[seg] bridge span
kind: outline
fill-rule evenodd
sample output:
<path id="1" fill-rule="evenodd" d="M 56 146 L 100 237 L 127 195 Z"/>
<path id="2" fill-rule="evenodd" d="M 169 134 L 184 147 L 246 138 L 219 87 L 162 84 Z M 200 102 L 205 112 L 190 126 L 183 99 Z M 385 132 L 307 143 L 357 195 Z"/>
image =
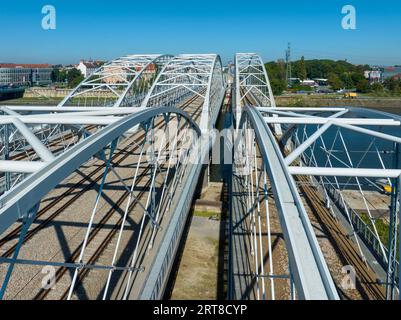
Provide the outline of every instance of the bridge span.
<path id="1" fill-rule="evenodd" d="M 396 299 L 399 295 L 399 217 L 401 117 L 380 112 L 355 108 L 277 108 L 268 76 L 261 58 L 252 52 L 235 55 L 234 86 L 226 85 L 220 57 L 216 54 L 130 55 L 113 60 L 103 65 L 74 89 L 56 106 L 1 106 L 0 192 L 0 299 L 162 299 L 198 183 L 209 157 L 214 138 L 212 134 L 226 92 L 232 95 L 234 117 L 232 170 L 229 219 L 227 297 L 231 299 Z M 377 197 L 388 206 L 379 208 L 373 203 Z M 381 193 L 383 186 L 389 186 L 389 193 Z"/>
<path id="2" fill-rule="evenodd" d="M 399 185 L 401 170 L 399 162 L 400 126 L 401 117 L 377 111 L 348 107 L 334 108 L 276 107 L 267 74 L 259 56 L 247 53 L 236 55 L 235 112 L 237 125 L 232 186 L 231 228 L 229 293 L 231 298 L 240 299 L 396 299 L 399 295 L 399 202 Z M 383 184 L 389 186 L 390 194 L 383 195 Z M 377 198 L 382 205 L 379 211 Z"/>
<path id="3" fill-rule="evenodd" d="M 56 107 L 38 106 L 2 107 L 2 189 L 0 218 L 2 277 L 1 298 L 28 299 L 106 299 L 113 298 L 158 299 L 162 297 L 200 173 L 208 150 L 197 147 L 195 143 L 208 128 L 213 128 L 225 93 L 220 57 L 212 54 L 198 55 L 131 55 L 114 60 L 104 65 L 79 85 Z M 42 285 L 44 265 L 54 274 L 55 290 Z"/>

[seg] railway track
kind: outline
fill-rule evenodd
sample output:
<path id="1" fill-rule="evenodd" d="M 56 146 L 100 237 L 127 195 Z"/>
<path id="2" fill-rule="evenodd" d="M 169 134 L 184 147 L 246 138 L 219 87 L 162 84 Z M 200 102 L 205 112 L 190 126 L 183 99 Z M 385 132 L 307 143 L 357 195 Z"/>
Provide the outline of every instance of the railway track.
<path id="1" fill-rule="evenodd" d="M 315 187 L 311 186 L 306 176 L 293 176 L 298 186 L 298 189 L 303 193 L 306 204 L 310 209 L 314 216 L 325 231 L 336 251 L 339 255 L 344 265 L 350 265 L 355 268 L 357 285 L 357 289 L 365 299 L 385 300 L 385 290 L 383 286 L 379 284 L 374 272 L 364 263 L 355 244 L 344 227 L 335 219 L 327 207 L 319 192 Z M 283 145 L 280 145 L 283 154 L 287 156 L 290 153 L 285 149 Z"/>
<path id="2" fill-rule="evenodd" d="M 121 215 L 117 222 L 113 223 L 113 227 L 104 238 L 100 240 L 99 244 L 95 251 L 87 261 L 86 263 L 90 265 L 95 264 L 106 248 L 112 241 L 114 237 L 120 229 L 120 226 L 123 221 L 123 217 Z M 117 209 L 121 207 L 129 195 L 125 193 L 119 197 L 115 204 L 103 217 L 96 225 L 90 233 L 87 245 L 88 246 L 94 241 L 96 236 L 109 221 Z M 135 196 L 136 200 L 130 205 L 129 211 L 132 211 L 137 206 L 139 202 L 146 193 L 151 183 L 151 179 L 148 179 L 145 185 L 141 187 L 141 191 Z M 90 271 L 90 268 L 84 268 L 79 271 L 77 278 L 76 288 L 78 288 Z M 69 269 L 65 267 L 62 267 L 57 270 L 55 277 L 55 283 L 59 282 Z M 67 263 L 76 261 L 79 257 L 82 248 L 82 244 L 75 249 Z M 34 300 L 41 300 L 45 299 L 52 289 L 41 289 L 39 293 L 35 296 Z M 142 171 L 137 179 L 137 183 L 139 183 L 146 178 L 151 168 L 149 165 Z M 69 289 L 65 290 L 61 296 L 61 301 L 68 297 Z M 165 147 L 168 148 L 169 144 L 168 142 Z"/>
<path id="3" fill-rule="evenodd" d="M 326 207 L 325 208 L 324 202 L 320 197 L 318 191 L 313 187 L 309 185 L 307 177 L 303 176 L 296 176 L 295 179 L 298 183 L 298 187 L 305 195 L 305 200 L 316 218 L 324 228 L 339 252 L 345 265 L 350 265 L 354 267 L 359 284 L 358 289 L 362 295 L 371 299 L 381 300 L 385 300 L 385 288 L 377 282 L 377 278 L 372 270 L 366 266 L 360 256 L 356 246 L 343 226 L 339 224 Z"/>
<path id="4" fill-rule="evenodd" d="M 85 185 L 81 191 L 76 194 L 37 226 L 28 232 L 24 240 L 25 243 L 45 227 L 67 208 L 81 197 L 85 192 L 89 190 L 101 179 L 103 175 L 98 173 L 104 169 L 104 165 L 101 165 L 84 177 L 77 183 L 69 188 L 67 192 L 63 194 L 63 197 L 73 194 L 76 189 L 80 187 L 87 181 L 92 180 L 89 184 Z M 112 240 L 119 229 L 119 226 L 122 222 L 122 216 L 106 236 L 100 242 L 99 246 L 87 261 L 88 264 L 94 264 L 102 254 L 104 250 Z M 115 211 L 121 206 L 128 196 L 125 192 L 117 201 L 113 207 L 107 213 L 90 233 L 88 245 L 94 240 L 101 229 L 109 220 Z M 131 150 L 121 150 L 118 154 L 118 160 L 113 162 L 114 166 L 120 164 L 133 152 L 139 148 L 138 144 Z M 0 240 L 0 247 L 19 235 L 22 227 L 18 227 L 10 232 L 7 236 Z M 58 198 L 48 204 L 38 212 L 37 218 L 39 218 L 52 208 L 61 200 Z M 76 286 L 77 288 L 91 269 L 85 268 L 79 271 Z M 151 181 L 149 179 L 138 196 L 138 200 L 131 204 L 130 211 L 136 206 L 140 199 L 144 194 Z M 74 262 L 79 256 L 82 247 L 82 243 L 79 247 L 74 250 L 67 262 Z M 56 282 L 60 280 L 67 272 L 69 268 L 61 267 L 56 271 Z M 42 289 L 36 294 L 34 299 L 45 299 L 51 290 Z M 185 109 L 191 106 L 199 97 L 193 96 L 180 107 Z M 15 244 L 4 253 L 2 257 L 9 257 L 15 251 L 16 245 Z M 148 166 L 140 175 L 138 179 L 138 183 L 144 178 L 150 169 Z M 200 116 L 202 103 L 194 112 L 194 119 Z M 68 289 L 61 295 L 61 299 L 65 299 L 68 294 Z M 137 142 L 145 137 L 144 133 L 134 140 Z M 158 126 L 162 125 L 162 120 L 156 125 Z"/>
<path id="5" fill-rule="evenodd" d="M 110 209 L 97 225 L 94 227 L 89 236 L 87 246 L 93 241 L 102 228 L 102 227 L 106 225 L 115 212 L 115 208 L 120 207 L 128 197 L 127 193 L 124 193 L 116 202 L 114 207 Z M 114 236 L 118 231 L 123 219 L 121 215 L 118 221 L 103 240 L 102 240 L 92 256 L 87 260 L 87 264 L 95 264 L 95 263 Z M 76 288 L 80 285 L 83 279 L 88 273 L 90 270 L 88 268 L 84 268 L 79 271 L 76 284 Z M 67 263 L 71 262 L 72 263 L 78 259 L 82 248 L 82 244 L 73 251 Z M 65 275 L 68 270 L 66 267 L 61 267 L 56 271 L 55 278 L 55 283 L 59 282 L 61 278 Z M 41 300 L 45 299 L 51 290 L 42 288 L 34 299 L 37 300 Z M 149 179 L 146 184 L 137 196 L 139 200 L 146 191 L 146 187 L 149 187 L 151 181 Z M 140 175 L 137 181 L 141 182 L 149 171 L 151 167 L 147 167 Z M 67 298 L 69 290 L 65 290 L 60 299 L 62 300 Z M 134 209 L 139 201 L 135 201 L 130 205 L 130 210 Z"/>
<path id="6" fill-rule="evenodd" d="M 102 173 L 105 166 L 102 164 L 86 175 L 74 185 L 69 188 L 63 195 L 63 197 L 58 197 L 38 211 L 35 221 L 42 217 L 52 209 L 57 204 L 61 202 L 65 198 L 72 195 L 78 189 L 82 187 L 86 181 L 90 181 L 90 183 L 84 186 L 81 191 L 77 193 L 71 198 L 64 203 L 58 209 L 45 219 L 37 226 L 28 231 L 24 239 L 23 243 L 25 243 L 33 237 L 37 233 L 44 228 L 61 213 L 73 203 L 83 196 L 85 192 L 95 186 L 101 179 L 103 175 Z M 0 240 L 0 248 L 11 240 L 19 236 L 22 226 L 18 226 Z M 133 149 L 121 151 L 116 155 L 116 159 L 113 163 L 113 165 L 118 165 L 129 156 L 129 152 L 135 152 L 138 147 L 134 147 Z M 2 257 L 10 257 L 15 251 L 17 244 L 15 244 L 2 254 Z M 135 142 L 139 142 L 138 138 Z"/>

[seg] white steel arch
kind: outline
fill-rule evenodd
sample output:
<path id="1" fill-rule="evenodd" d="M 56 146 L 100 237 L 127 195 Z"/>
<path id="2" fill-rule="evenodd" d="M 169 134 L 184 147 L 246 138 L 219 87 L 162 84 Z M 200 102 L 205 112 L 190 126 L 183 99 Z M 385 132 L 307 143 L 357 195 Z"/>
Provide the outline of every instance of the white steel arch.
<path id="1" fill-rule="evenodd" d="M 233 234 L 240 234 L 234 242 L 243 244 L 236 245 L 232 254 L 234 267 L 233 276 L 235 280 L 233 291 L 238 290 L 244 278 L 250 275 L 255 277 L 256 289 L 256 299 L 275 299 L 275 278 L 285 278 L 285 276 L 275 274 L 273 268 L 273 255 L 270 228 L 270 215 L 268 194 L 271 187 L 288 253 L 289 271 L 288 279 L 292 298 L 297 295 L 299 299 L 310 299 L 315 300 L 338 299 L 339 297 L 303 204 L 294 182 L 288 171 L 272 132 L 255 107 L 244 106 L 234 150 L 235 173 L 233 183 L 236 196 L 233 201 L 235 218 L 233 222 L 234 228 L 243 232 L 235 230 Z M 250 236 L 250 248 L 245 249 L 246 243 L 244 240 L 248 231 Z M 266 267 L 265 256 L 268 256 L 270 265 Z M 262 216 L 266 216 L 265 225 L 261 224 Z M 243 259 L 252 259 L 256 260 L 249 264 Z M 252 252 L 251 257 L 246 257 L 245 252 Z M 268 245 L 263 245 L 266 237 Z M 291 289 L 295 285 L 296 293 Z M 243 269 L 248 264 L 250 268 Z M 245 223 L 249 218 L 250 224 Z"/>
<path id="2" fill-rule="evenodd" d="M 96 109 L 100 107 L 111 116 L 115 115 L 112 110 L 105 111 L 109 108 L 123 107 L 127 109 L 121 115 L 133 112 L 130 108 L 138 107 L 158 74 L 163 67 L 172 57 L 171 55 L 151 54 L 147 55 L 128 55 L 108 62 L 86 78 L 63 99 L 57 106 L 69 111 L 72 115 L 76 112 L 80 112 L 80 116 L 84 116 L 83 107 L 93 116 L 95 110 L 97 116 L 104 111 Z M 0 111 L 3 115 L 1 119 L 0 132 L 3 143 L 1 144 L 0 155 L 3 161 L 3 170 L 7 171 L 4 177 L 0 177 L 0 194 L 8 190 L 21 181 L 35 165 L 37 169 L 41 164 L 31 164 L 25 167 L 14 162 L 4 162 L 15 156 L 16 152 L 25 153 L 31 161 L 38 155 L 37 151 L 42 149 L 56 139 L 64 140 L 64 136 L 75 135 L 74 141 L 66 143 L 64 149 L 68 148 L 79 141 L 83 135 L 91 134 L 82 126 L 86 124 L 96 126 L 114 119 L 98 119 L 94 122 L 88 119 L 81 119 L 81 123 L 76 119 L 74 124 L 67 118 L 63 119 L 56 115 L 43 115 L 43 109 L 39 112 L 40 107 L 18 107 L 14 111 L 12 107 L 2 107 Z M 34 153 L 26 151 L 33 147 Z M 29 115 L 33 116 L 29 121 Z"/>
<path id="3" fill-rule="evenodd" d="M 77 112 L 72 115 L 63 114 L 63 123 L 78 124 L 89 124 L 94 123 L 105 127 L 78 144 L 56 157 L 42 144 L 35 140 L 29 141 L 34 149 L 39 153 L 48 156 L 41 161 L 13 161 L 15 169 L 9 168 L 13 172 L 18 172 L 22 170 L 33 174 L 14 188 L 12 193 L 8 192 L 0 197 L 0 201 L 2 205 L 0 209 L 0 235 L 9 225 L 9 224 L 26 215 L 29 209 L 43 196 L 69 174 L 98 152 L 105 146 L 115 139 L 130 131 L 143 122 L 158 115 L 167 114 L 175 114 L 180 115 L 186 119 L 196 132 L 200 133 L 198 127 L 191 119 L 187 113 L 179 109 L 175 108 L 160 107 L 154 109 L 132 108 L 123 111 L 127 116 L 121 116 L 123 113 L 116 110 L 109 110 L 109 117 L 105 117 L 101 114 L 97 114 L 96 111 L 89 112 L 82 116 Z M 57 114 L 52 113 L 48 115 L 37 117 L 41 122 L 48 123 L 59 123 L 60 119 Z M 17 119 L 23 124 L 24 116 L 16 117 L 6 120 L 11 122 Z M 10 164 L 0 160 L 0 168 Z M 43 178 L 48 182 L 42 183 Z M 25 133 L 30 137 L 31 133 Z M 55 108 L 53 112 L 58 112 Z M 21 169 L 24 165 L 26 169 Z M 27 120 L 28 123 L 32 121 Z"/>
<path id="4" fill-rule="evenodd" d="M 103 65 L 85 79 L 60 102 L 58 106 L 76 106 L 80 107 L 87 106 L 122 107 L 139 105 L 144 96 L 164 64 L 173 57 L 170 55 L 159 55 L 153 54 L 151 55 L 127 55 L 111 61 Z"/>
<path id="5" fill-rule="evenodd" d="M 147 280 L 142 296 L 149 294 L 149 298 L 160 298 L 162 293 L 186 217 L 192 195 L 204 161 L 207 156 L 208 149 L 197 152 L 194 145 L 177 147 L 185 140 L 181 135 L 189 135 L 182 127 L 193 128 L 198 138 L 202 133 L 190 116 L 175 106 L 196 94 L 203 98 L 202 122 L 205 126 L 214 125 L 224 94 L 224 86 L 220 58 L 216 55 L 181 55 L 182 68 L 176 66 L 176 78 L 172 80 L 172 88 L 157 95 L 158 99 L 153 96 L 144 105 L 158 108 L 140 108 L 141 104 L 149 91 L 159 87 L 154 85 L 155 79 L 162 79 L 158 75 L 173 57 L 168 55 L 132 55 L 108 62 L 80 84 L 56 107 L 39 106 L 3 107 L 0 119 L 3 138 L 13 136 L 2 145 L 5 156 L 0 162 L 1 178 L 15 182 L 3 191 L 0 197 L 0 234 L 20 218 L 23 222 L 18 244 L 11 258 L 0 258 L 9 267 L 3 285 L 0 289 L 0 298 L 3 298 L 14 264 L 49 265 L 75 270 L 68 298 L 72 297 L 77 277 L 83 269 L 101 268 L 110 272 L 103 298 L 109 297 L 107 290 L 112 272 L 116 270 L 127 272 L 129 280 L 133 273 L 139 272 L 141 268 L 132 266 L 117 267 L 114 262 L 109 266 L 95 266 L 88 263 L 83 266 L 80 261 L 72 263 L 18 259 L 18 253 L 24 237 L 38 210 L 38 201 L 61 180 L 91 157 L 104 160 L 106 167 L 112 170 L 123 186 L 128 187 L 106 160 L 106 149 L 111 154 L 120 140 L 147 127 L 148 133 L 144 141 L 152 141 L 150 124 L 156 116 L 164 119 L 166 136 L 180 129 L 179 141 L 165 141 L 164 148 L 180 148 L 180 160 L 178 165 L 163 164 L 164 168 L 152 163 L 148 166 L 153 174 L 159 178 L 151 180 L 147 202 L 140 205 L 144 208 L 143 217 L 150 218 L 152 234 L 149 251 L 158 232 L 158 221 L 168 212 L 174 223 L 169 224 L 165 237 L 172 239 L 164 244 L 161 250 L 156 250 L 157 259 L 152 268 L 156 270 Z M 138 292 L 130 287 L 132 281 L 128 281 L 123 300 Z M 50 145 L 54 138 L 60 139 L 64 145 L 59 151 Z M 75 136 L 73 142 L 63 142 L 70 132 Z M 180 124 L 172 130 L 168 129 L 167 123 Z M 135 252 L 131 260 L 133 265 L 138 263 Z M 190 156 L 196 159 L 195 163 L 185 162 Z M 82 247 L 82 256 L 86 246 L 87 236 Z M 88 226 L 88 235 L 92 226 L 91 220 Z M 183 80 L 186 75 L 190 82 Z M 93 215 L 97 212 L 95 204 Z M 176 198 L 173 191 L 178 191 Z M 139 156 L 138 167 L 141 162 Z"/>
<path id="6" fill-rule="evenodd" d="M 166 64 L 157 77 L 141 105 L 143 107 L 151 107 L 165 105 L 166 100 L 172 106 L 177 99 L 187 95 L 196 95 L 200 97 L 204 100 L 201 116 L 200 127 L 202 131 L 212 127 L 215 123 L 224 94 L 225 85 L 222 70 L 222 63 L 219 55 L 213 54 L 183 54 L 174 57 Z"/>
<path id="7" fill-rule="evenodd" d="M 238 126 L 241 115 L 241 108 L 245 105 L 252 104 L 256 106 L 260 106 L 276 108 L 276 105 L 274 97 L 266 70 L 262 60 L 260 56 L 254 53 L 237 53 L 235 57 L 235 93 L 234 97 L 236 121 Z M 281 134 L 280 126 L 276 124 L 275 128 L 276 134 Z"/>
<path id="8" fill-rule="evenodd" d="M 150 107 L 169 106 L 173 107 L 190 96 L 197 95 L 203 98 L 203 104 L 200 123 L 203 130 L 213 126 L 216 120 L 221 102 L 224 96 L 224 86 L 220 56 L 213 54 L 202 55 L 181 55 L 174 58 L 170 55 L 130 55 L 108 62 L 87 78 L 74 89 L 57 106 L 62 107 L 64 115 L 78 113 L 81 119 L 76 118 L 73 122 L 69 117 L 64 118 L 54 114 L 42 114 L 49 111 L 53 108 L 39 107 L 2 107 L 2 112 L 0 133 L 3 140 L 0 151 L 1 165 L 6 175 L 2 179 L 0 194 L 8 190 L 24 179 L 29 172 L 43 166 L 43 163 L 32 163 L 28 166 L 24 166 L 22 162 L 9 162 L 17 153 L 26 153 L 27 159 L 33 160 L 45 154 L 39 150 L 45 150 L 47 145 L 55 139 L 63 140 L 66 135 L 75 135 L 74 142 L 65 143 L 64 150 L 79 142 L 82 136 L 91 134 L 83 125 L 101 126 L 115 121 L 116 112 L 109 108 L 124 107 L 125 111 L 121 115 L 133 112 L 130 108 L 136 108 L 140 105 Z M 109 117 L 86 118 L 81 116 L 95 116 L 94 112 L 98 115 L 102 114 Z M 83 114 L 84 110 L 88 110 L 88 114 Z M 34 152 L 29 152 L 32 147 Z M 48 154 L 48 158 L 54 155 Z M 63 151 L 59 150 L 57 154 Z"/>

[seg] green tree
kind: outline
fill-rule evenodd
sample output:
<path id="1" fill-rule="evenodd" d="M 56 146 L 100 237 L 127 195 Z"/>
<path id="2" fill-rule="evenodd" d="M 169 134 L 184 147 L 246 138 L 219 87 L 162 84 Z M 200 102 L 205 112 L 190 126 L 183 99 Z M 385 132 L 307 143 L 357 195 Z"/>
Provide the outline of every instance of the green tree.
<path id="1" fill-rule="evenodd" d="M 358 82 L 365 80 L 366 80 L 366 79 L 363 73 L 361 72 L 352 72 L 351 75 L 352 80 L 354 83 L 355 86 Z"/>
<path id="2" fill-rule="evenodd" d="M 285 65 L 282 60 L 281 62 L 280 59 L 278 62 L 274 62 L 274 61 L 266 63 L 265 66 L 271 85 L 272 89 L 274 95 L 280 95 L 287 88 L 285 76 Z"/>
<path id="3" fill-rule="evenodd" d="M 281 95 L 286 88 L 287 86 L 285 80 L 273 79 L 270 81 L 272 90 L 274 95 Z"/>
<path id="4" fill-rule="evenodd" d="M 329 84 L 333 90 L 339 90 L 343 88 L 344 86 L 344 85 L 339 76 L 335 73 L 331 73 L 330 75 L 329 73 L 328 82 Z"/>
<path id="5" fill-rule="evenodd" d="M 345 88 L 347 89 L 351 89 L 355 87 L 355 85 L 351 75 L 349 72 L 345 72 L 340 75 L 340 79 L 343 83 Z"/>
<path id="6" fill-rule="evenodd" d="M 66 80 L 67 74 L 65 70 L 59 70 L 61 69 L 57 67 L 52 70 L 51 77 L 52 82 L 56 82 L 60 83 L 61 82 L 65 82 Z"/>
<path id="7" fill-rule="evenodd" d="M 384 87 L 392 93 L 395 94 L 401 93 L 401 80 L 398 80 L 394 78 L 389 78 L 384 81 Z"/>
<path id="8" fill-rule="evenodd" d="M 384 91 L 384 86 L 380 83 L 373 83 L 371 86 L 371 90 L 376 93 L 380 93 Z"/>
<path id="9" fill-rule="evenodd" d="M 371 87 L 369 81 L 367 79 L 363 79 L 357 83 L 356 86 L 357 92 L 363 93 L 367 93 L 371 91 Z"/>
<path id="10" fill-rule="evenodd" d="M 307 72 L 305 62 L 304 56 L 302 56 L 300 61 L 299 64 L 299 73 L 298 75 L 301 80 L 303 80 L 307 79 Z"/>
<path id="11" fill-rule="evenodd" d="M 71 68 L 73 69 L 68 70 L 67 77 L 68 86 L 71 88 L 72 88 L 76 87 L 79 83 L 83 81 L 84 77 L 81 72 L 77 69 L 75 68 Z"/>

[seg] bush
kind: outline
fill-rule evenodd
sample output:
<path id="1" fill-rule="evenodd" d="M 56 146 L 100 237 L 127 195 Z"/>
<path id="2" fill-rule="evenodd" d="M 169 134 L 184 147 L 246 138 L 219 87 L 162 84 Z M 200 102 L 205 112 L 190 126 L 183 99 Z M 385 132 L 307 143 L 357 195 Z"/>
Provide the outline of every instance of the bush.
<path id="1" fill-rule="evenodd" d="M 401 80 L 392 78 L 388 79 L 386 79 L 384 83 L 384 87 L 388 90 L 393 94 L 401 94 Z"/>
<path id="2" fill-rule="evenodd" d="M 368 80 L 364 79 L 358 82 L 356 86 L 357 92 L 362 93 L 367 93 L 371 91 L 371 87 Z"/>
<path id="3" fill-rule="evenodd" d="M 380 83 L 375 83 L 371 84 L 371 90 L 376 93 L 383 92 L 384 88 L 384 86 Z"/>
<path id="4" fill-rule="evenodd" d="M 334 90 L 338 90 L 343 88 L 344 84 L 341 80 L 339 76 L 337 74 L 333 73 L 331 73 L 328 78 L 328 82 L 332 89 Z"/>

